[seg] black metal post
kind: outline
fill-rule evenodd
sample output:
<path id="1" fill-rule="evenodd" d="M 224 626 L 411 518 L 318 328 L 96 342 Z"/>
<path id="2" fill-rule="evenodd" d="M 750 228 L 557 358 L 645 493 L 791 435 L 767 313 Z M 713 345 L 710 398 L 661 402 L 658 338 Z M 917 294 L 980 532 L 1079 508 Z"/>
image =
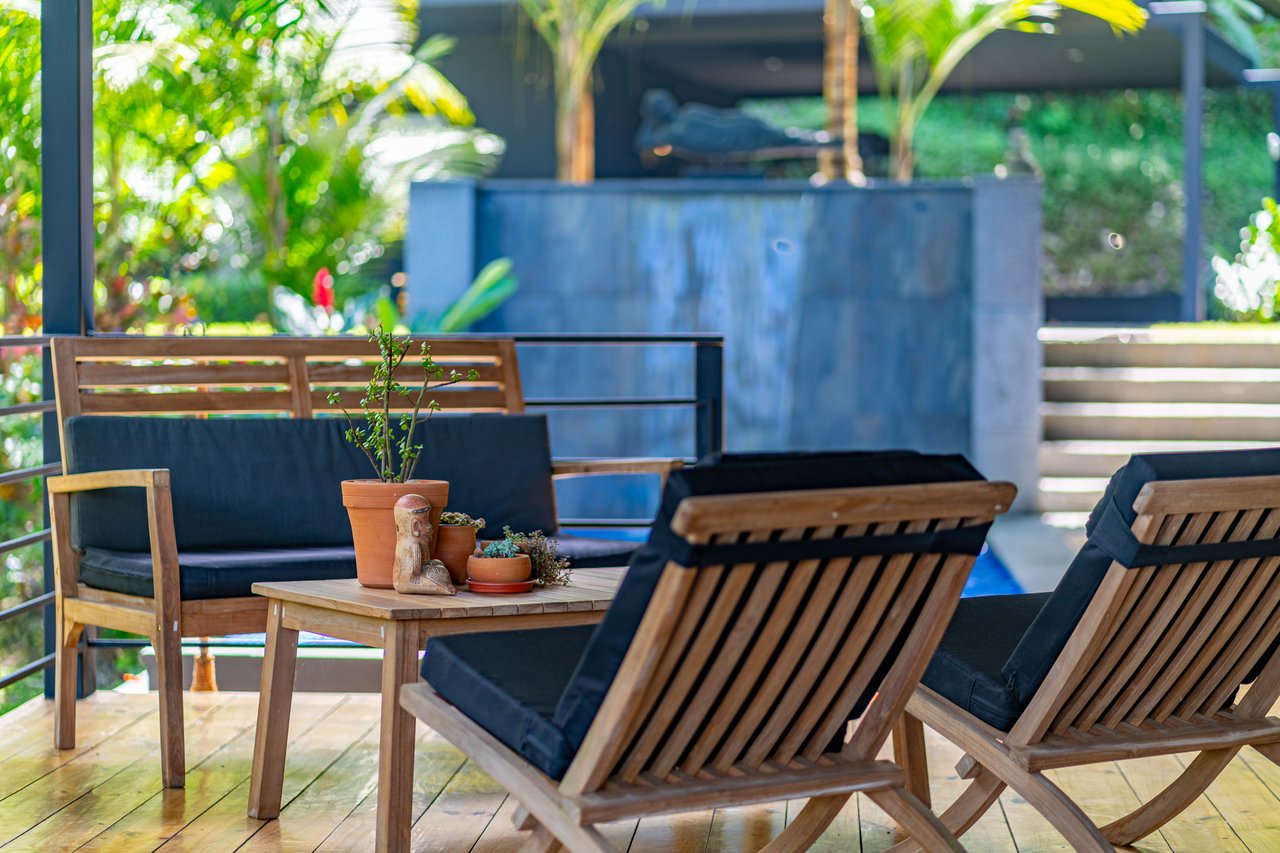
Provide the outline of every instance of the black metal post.
<path id="1" fill-rule="evenodd" d="M 1190 322 L 1204 320 L 1206 313 L 1202 260 L 1203 142 L 1203 97 L 1205 82 L 1205 14 L 1203 10 L 1183 12 L 1182 67 L 1182 83 L 1184 126 L 1184 191 L 1186 210 L 1183 256 L 1182 320 Z"/>
<path id="2" fill-rule="evenodd" d="M 42 302 L 44 332 L 48 335 L 85 333 L 92 330 L 93 232 L 91 183 L 92 174 L 92 0 L 46 0 L 41 5 L 42 73 L 41 92 L 42 128 L 43 287 Z M 49 413 L 42 420 L 44 462 L 60 461 L 57 414 Z M 53 609 L 45 608 L 45 655 L 53 652 L 56 641 L 56 624 Z M 54 588 L 51 545 L 44 548 L 44 589 Z M 45 399 L 53 398 L 51 359 L 45 357 L 42 375 Z M 54 672 L 45 670 L 45 694 L 52 697 Z"/>
<path id="3" fill-rule="evenodd" d="M 711 453 L 723 450 L 724 434 L 724 371 L 723 346 L 718 342 L 697 342 L 695 348 L 696 446 L 696 453 L 699 459 Z"/>

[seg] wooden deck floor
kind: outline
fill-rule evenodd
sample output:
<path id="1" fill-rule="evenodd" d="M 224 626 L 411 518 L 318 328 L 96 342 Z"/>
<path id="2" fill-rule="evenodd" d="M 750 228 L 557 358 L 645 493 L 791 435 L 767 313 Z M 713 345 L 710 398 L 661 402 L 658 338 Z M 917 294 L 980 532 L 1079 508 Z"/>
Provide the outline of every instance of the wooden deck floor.
<path id="1" fill-rule="evenodd" d="M 278 821 L 258 821 L 245 817 L 257 694 L 187 694 L 187 785 L 184 791 L 161 788 L 157 750 L 158 724 L 154 696 L 101 692 L 81 703 L 78 749 L 59 753 L 51 747 L 52 705 L 36 699 L 0 719 L 0 844 L 4 850 L 197 851 L 363 851 L 371 849 L 377 752 L 377 698 L 371 694 L 297 694 L 282 814 Z M 500 788 L 433 732 L 420 728 L 417 746 L 414 849 L 422 851 L 504 853 L 517 850 L 524 840 L 510 825 L 514 805 Z M 1247 749 L 1209 791 L 1176 821 L 1138 846 L 1146 851 L 1280 851 L 1280 769 Z M 758 850 L 800 806 L 794 802 L 695 813 L 612 825 L 609 832 L 620 850 L 691 853 Z M 1056 779 L 1096 815 L 1116 817 L 1159 789 L 1179 770 L 1179 758 L 1164 758 L 1056 774 Z M 1068 849 L 1062 839 L 1018 797 L 1009 794 L 964 839 L 969 851 L 1047 851 Z M 893 823 L 865 799 L 855 799 L 816 849 L 826 851 L 878 851 L 893 840 Z M 931 734 L 935 798 L 945 803 L 961 785 L 950 771 L 959 753 Z"/>

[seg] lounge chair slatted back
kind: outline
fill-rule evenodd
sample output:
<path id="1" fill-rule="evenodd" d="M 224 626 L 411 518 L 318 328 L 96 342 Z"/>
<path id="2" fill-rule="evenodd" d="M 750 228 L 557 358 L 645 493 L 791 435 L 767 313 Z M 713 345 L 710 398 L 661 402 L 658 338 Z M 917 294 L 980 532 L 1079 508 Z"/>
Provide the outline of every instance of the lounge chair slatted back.
<path id="1" fill-rule="evenodd" d="M 1030 743 L 1046 736 L 1101 735 L 1123 738 L 1135 727 L 1148 733 L 1208 724 L 1241 716 L 1231 708 L 1236 692 L 1249 674 L 1256 673 L 1249 706 L 1257 705 L 1267 685 L 1280 680 L 1280 659 L 1266 659 L 1280 635 L 1280 585 L 1273 582 L 1280 567 L 1280 556 L 1252 556 L 1233 559 L 1171 563 L 1129 569 L 1114 562 L 1060 659 L 1073 664 L 1051 673 L 1010 735 L 1010 743 Z M 1263 542 L 1276 539 L 1280 529 L 1280 508 L 1264 504 L 1280 504 L 1280 477 L 1254 477 L 1201 481 L 1165 481 L 1146 484 L 1135 503 L 1134 537 L 1143 545 L 1178 546 Z M 1266 714 L 1275 698 L 1257 712 Z"/>
<path id="2" fill-rule="evenodd" d="M 1280 693 L 1280 451 L 1270 450 L 1139 455 L 1117 473 L 1086 528 L 1089 539 L 1058 588 L 1033 614 L 1022 605 L 1042 597 L 1029 595 L 980 599 L 962 607 L 922 685 L 908 703 L 895 753 L 906 769 L 909 790 L 924 801 L 928 796 L 921 724 L 927 724 L 967 752 L 956 771 L 972 783 L 939 817 L 957 835 L 971 827 L 1009 785 L 1053 824 L 1075 850 L 1103 853 L 1149 835 L 1192 804 L 1246 744 L 1280 764 L 1280 719 L 1269 715 Z M 1044 771 L 1111 761 L 1198 751 L 1159 793 L 1126 815 L 1099 827 Z M 965 702 L 949 672 L 966 662 L 982 676 L 984 640 L 972 627 L 1004 613 L 1013 626 L 1028 626 L 1000 672 L 1010 694 L 1029 699 L 1010 723 L 1000 724 L 1008 707 Z M 1009 649 L 1006 637 L 986 645 L 986 649 Z M 908 840 L 894 850 L 919 849 Z M 1058 632 L 1072 615 L 1068 635 Z"/>
<path id="3" fill-rule="evenodd" d="M 620 670 L 562 785 L 567 794 L 579 794 L 704 778 L 762 776 L 837 762 L 873 760 L 919 677 L 954 608 L 975 556 L 892 547 L 910 537 L 986 526 L 1011 503 L 1012 488 L 1005 483 L 972 482 L 685 498 L 670 530 L 693 547 L 831 540 L 886 544 L 867 553 L 776 562 L 736 562 L 692 568 L 669 561 Z M 846 745 L 846 726 L 861 711 Z"/>

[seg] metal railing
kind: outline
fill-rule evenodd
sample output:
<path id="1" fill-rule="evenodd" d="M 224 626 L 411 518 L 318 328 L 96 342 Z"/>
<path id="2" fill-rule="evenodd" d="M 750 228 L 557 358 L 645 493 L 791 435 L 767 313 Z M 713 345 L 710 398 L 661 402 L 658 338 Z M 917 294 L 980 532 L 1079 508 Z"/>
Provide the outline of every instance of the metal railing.
<path id="1" fill-rule="evenodd" d="M 626 396 L 526 398 L 525 405 L 529 410 L 629 410 L 651 408 L 687 408 L 694 412 L 694 450 L 691 460 L 722 450 L 724 422 L 723 335 L 713 334 L 594 334 L 530 333 L 511 335 L 519 347 L 692 347 L 694 354 L 693 394 L 655 397 Z M 48 356 L 49 337 L 0 337 L 0 350 L 21 347 L 43 349 L 43 400 L 0 407 L 0 418 L 39 414 L 44 416 L 44 464 L 0 473 L 0 485 L 25 481 L 61 472 L 52 379 Z M 46 543 L 44 559 L 44 593 L 0 612 L 0 622 L 41 610 L 45 615 L 44 654 L 8 674 L 0 675 L 0 689 L 53 667 L 55 638 L 52 558 L 50 546 Z M 96 648 L 135 648 L 150 645 L 147 639 L 99 638 L 86 631 L 80 685 L 83 693 L 93 692 L 92 655 Z M 0 554 L 50 540 L 46 502 L 44 528 L 0 543 Z M 648 525 L 645 519 L 564 519 L 569 527 L 620 527 Z M 243 640 L 226 643 L 216 640 L 184 641 L 185 647 L 251 646 Z M 350 645 L 325 641 L 307 644 L 314 648 L 343 647 Z M 46 695 L 53 685 L 46 679 Z"/>
<path id="2" fill-rule="evenodd" d="M 0 611 L 0 623 L 36 612 L 42 612 L 46 617 L 44 654 L 9 673 L 0 673 L 0 690 L 22 680 L 52 667 L 55 662 L 48 629 L 53 614 L 54 594 L 51 588 L 52 577 L 48 565 L 48 549 L 46 549 L 43 577 L 44 590 L 41 594 Z M 51 415 L 55 409 L 51 386 L 47 381 L 41 384 L 43 400 L 0 406 L 0 419 L 39 415 Z M 56 460 L 50 461 L 46 455 L 44 464 L 0 472 L 0 485 L 10 485 L 34 480 L 61 471 L 61 464 Z M 45 511 L 43 528 L 0 541 L 0 556 L 50 540 L 47 511 Z M 39 349 L 43 360 L 47 362 L 48 336 L 0 336 L 0 351 L 19 349 Z"/>

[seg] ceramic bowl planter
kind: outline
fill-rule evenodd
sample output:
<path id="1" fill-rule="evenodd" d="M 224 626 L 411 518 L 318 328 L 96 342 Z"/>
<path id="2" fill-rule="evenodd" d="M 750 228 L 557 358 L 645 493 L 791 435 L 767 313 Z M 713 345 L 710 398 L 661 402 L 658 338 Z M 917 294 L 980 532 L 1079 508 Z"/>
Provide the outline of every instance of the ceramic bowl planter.
<path id="1" fill-rule="evenodd" d="M 436 480 L 411 480 L 404 483 L 386 482 L 371 480 L 346 480 L 341 483 L 344 505 L 347 509 L 352 529 L 356 558 L 357 580 L 366 587 L 391 589 L 396 540 L 394 506 L 397 500 L 407 494 L 422 495 L 432 506 L 430 517 L 432 525 L 437 525 L 448 498 L 448 482 Z"/>
<path id="2" fill-rule="evenodd" d="M 435 551 L 432 556 L 442 561 L 446 567 L 455 586 L 465 585 L 468 574 L 468 559 L 476 550 L 476 527 L 470 524 L 446 525 L 441 524 L 436 529 Z"/>
<path id="3" fill-rule="evenodd" d="M 475 555 L 470 556 L 467 562 L 467 572 L 470 579 L 481 583 L 498 584 L 518 583 L 528 581 L 531 576 L 531 563 L 528 554 L 519 554 L 513 557 L 483 557 Z"/>

